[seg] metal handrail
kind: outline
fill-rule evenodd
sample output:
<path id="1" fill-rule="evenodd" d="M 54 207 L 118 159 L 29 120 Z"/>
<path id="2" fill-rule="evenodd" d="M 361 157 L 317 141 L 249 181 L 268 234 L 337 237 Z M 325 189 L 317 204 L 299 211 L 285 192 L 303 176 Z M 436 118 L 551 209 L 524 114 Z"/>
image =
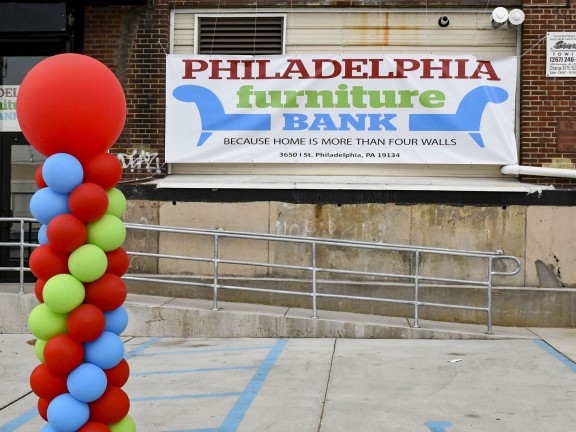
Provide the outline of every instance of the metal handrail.
<path id="1" fill-rule="evenodd" d="M 150 231 L 188 235 L 208 236 L 213 238 L 213 254 L 212 258 L 146 252 L 128 251 L 130 256 L 138 256 L 212 263 L 213 269 L 212 283 L 175 280 L 128 274 L 124 275 L 124 279 L 195 286 L 204 286 L 213 288 L 213 310 L 218 310 L 218 295 L 220 289 L 241 290 L 251 292 L 268 292 L 311 297 L 313 318 L 318 318 L 317 301 L 318 297 L 381 302 L 412 305 L 414 309 L 414 328 L 419 328 L 419 307 L 424 306 L 479 311 L 487 313 L 487 333 L 492 335 L 492 289 L 494 276 L 513 276 L 521 270 L 520 260 L 516 256 L 504 255 L 502 251 L 488 252 L 418 246 L 414 246 L 314 237 L 307 237 L 234 231 L 226 231 L 219 229 L 200 229 L 127 223 L 125 225 L 128 230 Z M 317 266 L 317 246 L 332 246 L 412 253 L 413 259 L 413 268 L 411 274 L 400 274 L 381 272 L 323 268 Z M 295 265 L 227 259 L 220 258 L 220 242 L 221 238 L 231 238 L 305 244 L 311 245 L 310 265 Z M 307 271 L 311 273 L 310 280 L 311 288 L 310 292 L 301 292 L 221 284 L 219 269 L 219 264 L 227 264 Z M 413 298 L 409 300 L 348 295 L 318 292 L 319 273 L 343 274 L 380 277 L 406 281 L 413 286 Z M 479 258 L 487 261 L 486 280 L 473 280 L 426 276 L 420 274 L 422 254 L 427 254 Z M 420 299 L 419 290 L 423 282 L 427 282 L 469 285 L 487 289 L 487 302 L 485 307 L 427 302 Z M 0 222 L 20 222 L 20 241 L 16 243 L 0 243 L 0 246 L 20 247 L 20 267 L 0 267 L 0 270 L 20 271 L 20 292 L 23 294 L 24 272 L 31 269 L 24 267 L 24 248 L 35 248 L 37 244 L 25 243 L 24 224 L 37 221 L 31 218 L 0 218 Z M 495 271 L 494 266 L 495 261 L 511 261 L 515 267 L 510 271 Z"/>

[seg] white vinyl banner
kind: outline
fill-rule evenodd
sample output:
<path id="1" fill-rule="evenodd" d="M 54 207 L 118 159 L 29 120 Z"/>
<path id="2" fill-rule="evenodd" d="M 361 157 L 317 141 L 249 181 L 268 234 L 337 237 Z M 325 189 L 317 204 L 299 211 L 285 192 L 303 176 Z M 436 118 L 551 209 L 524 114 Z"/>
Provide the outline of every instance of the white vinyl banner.
<path id="1" fill-rule="evenodd" d="M 258 57 L 236 56 L 168 55 L 166 78 L 166 160 L 173 163 L 394 163 L 421 164 L 517 164 L 517 151 L 514 133 L 516 74 L 517 58 L 511 57 L 486 59 L 471 56 L 397 54 L 393 55 L 351 55 L 286 55 Z"/>
<path id="2" fill-rule="evenodd" d="M 16 107 L 17 96 L 20 85 L 0 85 L 0 132 L 14 132 L 21 131 L 17 120 Z"/>

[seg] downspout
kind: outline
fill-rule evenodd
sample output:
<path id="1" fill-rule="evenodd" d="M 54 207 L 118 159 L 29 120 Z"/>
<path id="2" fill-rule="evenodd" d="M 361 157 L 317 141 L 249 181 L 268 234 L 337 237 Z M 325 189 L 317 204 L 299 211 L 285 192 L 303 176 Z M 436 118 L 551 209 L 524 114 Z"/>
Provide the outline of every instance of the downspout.
<path id="1" fill-rule="evenodd" d="M 551 177 L 572 178 L 576 178 L 576 169 L 564 169 L 556 168 L 536 167 L 516 165 L 506 165 L 501 167 L 501 174 L 518 176 L 519 175 L 527 175 L 538 176 Z"/>

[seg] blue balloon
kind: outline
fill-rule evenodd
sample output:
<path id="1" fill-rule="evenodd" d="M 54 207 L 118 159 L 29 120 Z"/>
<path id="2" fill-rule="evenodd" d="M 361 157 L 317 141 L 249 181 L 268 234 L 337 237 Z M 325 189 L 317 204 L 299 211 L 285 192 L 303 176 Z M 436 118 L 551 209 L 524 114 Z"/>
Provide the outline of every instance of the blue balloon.
<path id="1" fill-rule="evenodd" d="M 58 432 L 53 426 L 48 423 L 41 429 L 41 431 L 39 432 Z"/>
<path id="2" fill-rule="evenodd" d="M 107 377 L 104 371 L 99 367 L 90 363 L 83 363 L 72 371 L 67 378 L 67 387 L 70 394 L 75 398 L 83 402 L 92 402 L 101 397 L 107 386 Z"/>
<path id="3" fill-rule="evenodd" d="M 47 225 L 41 225 L 41 226 L 38 232 L 38 242 L 40 245 L 49 243 L 47 236 Z"/>
<path id="4" fill-rule="evenodd" d="M 95 340 L 84 344 L 85 352 L 84 358 L 86 362 L 94 364 L 98 366 L 102 369 L 109 369 L 119 364 L 123 357 L 124 353 L 124 346 L 118 335 L 109 331 L 105 331 Z"/>
<path id="5" fill-rule="evenodd" d="M 84 174 L 81 163 L 72 155 L 65 153 L 56 153 L 47 158 L 42 167 L 42 176 L 46 184 L 55 191 L 61 193 L 69 193 L 82 183 Z"/>
<path id="6" fill-rule="evenodd" d="M 114 333 L 118 335 L 123 332 L 126 328 L 128 324 L 128 314 L 126 310 L 123 306 L 121 306 L 114 310 L 104 313 L 105 319 L 105 330 Z"/>
<path id="7" fill-rule="evenodd" d="M 45 187 L 35 192 L 30 201 L 30 210 L 34 218 L 35 218 L 42 224 L 46 225 L 56 216 L 63 214 L 69 214 L 70 212 L 68 204 L 68 194 L 63 194 L 55 191 L 49 187 Z"/>
<path id="8" fill-rule="evenodd" d="M 58 432 L 75 432 L 87 422 L 89 418 L 90 412 L 88 404 L 75 399 L 70 393 L 65 393 L 58 396 L 51 401 L 47 410 L 47 416 L 49 424 Z"/>

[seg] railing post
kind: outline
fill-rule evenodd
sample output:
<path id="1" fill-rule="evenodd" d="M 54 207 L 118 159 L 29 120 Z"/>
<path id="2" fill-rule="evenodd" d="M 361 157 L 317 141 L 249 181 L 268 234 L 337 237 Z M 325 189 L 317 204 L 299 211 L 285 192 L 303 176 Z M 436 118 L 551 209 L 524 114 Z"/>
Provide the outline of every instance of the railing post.
<path id="1" fill-rule="evenodd" d="M 493 271 L 492 273 L 493 265 L 493 257 L 488 257 L 488 286 L 487 293 L 488 291 L 487 312 L 487 330 L 486 334 L 491 335 L 493 334 L 492 327 L 492 281 Z"/>
<path id="2" fill-rule="evenodd" d="M 420 328 L 419 323 L 419 273 L 420 255 L 420 251 L 415 251 L 415 259 L 414 282 L 414 321 L 413 328 Z"/>
<path id="3" fill-rule="evenodd" d="M 317 284 L 316 277 L 317 273 L 316 268 L 316 247 L 317 245 L 314 241 L 312 244 L 312 302 L 313 314 L 312 318 L 318 318 L 317 311 Z"/>
<path id="4" fill-rule="evenodd" d="M 24 243 L 25 239 L 24 230 L 24 220 L 20 220 L 20 236 L 19 253 L 20 251 L 19 260 L 19 277 L 20 287 L 19 294 L 24 294 Z"/>
<path id="5" fill-rule="evenodd" d="M 214 270 L 213 279 L 213 304 L 212 311 L 218 311 L 218 263 L 219 249 L 218 236 L 216 233 L 214 236 L 214 255 L 213 266 Z"/>

